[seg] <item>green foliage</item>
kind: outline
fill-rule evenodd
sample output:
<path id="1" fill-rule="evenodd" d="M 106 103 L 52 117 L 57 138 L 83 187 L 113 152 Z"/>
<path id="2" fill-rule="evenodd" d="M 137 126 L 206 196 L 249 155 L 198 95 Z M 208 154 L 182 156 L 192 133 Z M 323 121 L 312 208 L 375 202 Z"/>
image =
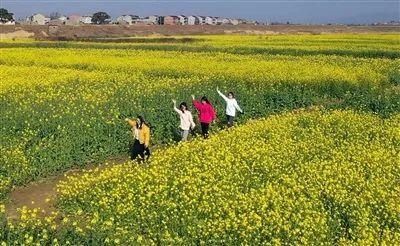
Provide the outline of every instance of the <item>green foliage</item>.
<path id="1" fill-rule="evenodd" d="M 97 12 L 93 14 L 92 19 L 92 23 L 97 24 L 97 25 L 104 24 L 108 23 L 111 17 L 105 12 Z"/>
<path id="2" fill-rule="evenodd" d="M 13 13 L 8 12 L 8 10 L 3 8 L 0 8 L 0 22 L 5 23 L 9 21 L 12 21 L 13 19 Z"/>
<path id="3" fill-rule="evenodd" d="M 155 46 L 127 44 L 59 43 L 18 42 L 10 43 L 16 48 L 3 48 L 0 60 L 0 70 L 5 82 L 0 85 L 0 105 L 2 109 L 0 134 L 2 138 L 0 149 L 3 154 L 0 158 L 0 196 L 4 197 L 13 185 L 18 185 L 77 166 L 84 166 L 88 163 L 99 162 L 108 157 L 126 153 L 131 136 L 129 128 L 122 119 L 142 114 L 152 125 L 152 144 L 169 144 L 176 138 L 178 119 L 172 110 L 171 98 L 190 103 L 190 94 L 198 96 L 207 95 L 216 106 L 219 119 L 224 119 L 224 103 L 214 90 L 218 86 L 225 91 L 234 91 L 246 114 L 236 118 L 240 124 L 250 119 L 305 107 L 320 106 L 330 109 L 348 108 L 376 113 L 383 117 L 389 117 L 400 110 L 400 98 L 397 83 L 399 61 L 395 59 L 380 58 L 390 51 L 398 57 L 397 43 L 393 41 L 393 36 L 360 35 L 302 36 L 267 36 L 265 40 L 255 36 L 202 36 L 198 42 L 191 40 L 189 44 L 182 43 L 173 48 L 168 45 Z M 282 53 L 262 53 L 260 49 L 283 49 Z M 296 53 L 285 55 L 286 50 L 294 48 Z M 332 48 L 336 51 L 324 56 L 326 50 Z M 223 122 L 211 127 L 215 130 L 219 130 Z M 317 53 L 311 57 L 309 51 Z M 19 48 L 19 44 L 28 46 Z"/>
<path id="4" fill-rule="evenodd" d="M 398 113 L 385 120 L 371 113 L 360 113 L 338 110 L 301 110 L 272 116 L 259 120 L 252 120 L 236 128 L 222 131 L 205 141 L 200 139 L 155 151 L 150 166 L 140 166 L 130 162 L 87 171 L 70 177 L 58 185 L 58 208 L 63 212 L 61 220 L 53 216 L 43 219 L 37 219 L 37 211 L 21 210 L 21 221 L 10 224 L 6 229 L 7 242 L 23 242 L 30 237 L 32 242 L 70 244 L 119 244 L 126 245 L 147 244 L 156 245 L 173 244 L 186 245 L 201 244 L 205 245 L 216 244 L 237 245 L 248 244 L 321 245 L 376 245 L 380 244 L 395 245 L 400 244 L 400 224 L 398 198 L 400 167 L 399 162 L 400 118 Z"/>

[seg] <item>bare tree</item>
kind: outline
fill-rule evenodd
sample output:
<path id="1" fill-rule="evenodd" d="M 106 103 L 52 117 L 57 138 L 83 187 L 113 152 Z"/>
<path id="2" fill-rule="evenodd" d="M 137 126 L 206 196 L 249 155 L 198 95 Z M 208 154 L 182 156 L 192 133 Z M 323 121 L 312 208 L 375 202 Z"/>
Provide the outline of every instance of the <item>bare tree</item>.
<path id="1" fill-rule="evenodd" d="M 53 20 L 57 19 L 61 17 L 61 14 L 58 12 L 52 12 L 50 15 L 50 19 Z"/>

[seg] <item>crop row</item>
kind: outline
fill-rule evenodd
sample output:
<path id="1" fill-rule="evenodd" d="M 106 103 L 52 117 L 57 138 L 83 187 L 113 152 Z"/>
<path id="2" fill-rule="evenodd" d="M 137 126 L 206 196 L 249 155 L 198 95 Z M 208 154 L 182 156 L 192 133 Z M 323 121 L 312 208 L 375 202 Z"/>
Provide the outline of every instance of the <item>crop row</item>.
<path id="1" fill-rule="evenodd" d="M 71 177 L 59 184 L 57 197 L 59 212 L 42 220 L 36 218 L 40 212 L 23 209 L 20 222 L 10 222 L 4 225 L 3 240 L 10 242 L 30 242 L 70 244 L 119 244 L 128 245 L 142 244 L 151 245 L 168 244 L 189 245 L 230 244 L 339 245 L 398 245 L 400 241 L 399 199 L 400 159 L 400 116 L 396 114 L 387 119 L 368 113 L 356 113 L 352 111 L 317 111 L 310 112 L 298 111 L 249 122 L 232 130 L 226 130 L 212 136 L 208 141 L 196 140 L 155 151 L 149 167 L 134 165 L 130 162 L 101 169 L 96 169 Z"/>
<path id="2" fill-rule="evenodd" d="M 111 49 L 110 49 L 3 48 L 0 60 L 0 70 L 3 80 L 0 86 L 1 126 L 0 133 L 2 140 L 0 147 L 2 154 L 0 158 L 0 197 L 4 197 L 13 185 L 19 185 L 44 176 L 66 170 L 74 166 L 98 161 L 126 152 L 130 134 L 122 119 L 140 114 L 144 115 L 152 125 L 153 144 L 170 143 L 176 138 L 177 118 L 171 109 L 170 99 L 189 101 L 191 94 L 208 96 L 217 107 L 219 118 L 224 119 L 224 104 L 215 92 L 215 87 L 236 92 L 240 105 L 245 109 L 245 115 L 239 118 L 240 122 L 278 112 L 320 104 L 328 108 L 351 108 L 364 111 L 371 111 L 385 117 L 400 111 L 399 74 L 399 61 L 391 59 L 373 59 L 332 56 L 301 56 L 247 55 L 215 52 L 205 53 Z M 238 46 L 235 42 L 250 45 L 257 41 L 259 37 L 226 36 L 213 38 L 208 44 Z M 385 43 L 390 47 L 396 46 L 390 36 L 385 40 L 372 36 L 361 36 L 353 42 Z M 292 35 L 293 42 L 303 41 Z M 267 46 L 268 40 L 258 42 Z M 282 41 L 277 36 L 275 42 Z"/>
<path id="3" fill-rule="evenodd" d="M 400 47 L 397 34 L 375 35 L 370 34 L 366 35 L 362 34 L 358 35 L 350 34 L 344 35 L 339 35 L 235 35 L 190 37 L 186 38 L 179 37 L 159 38 L 142 38 L 104 39 L 89 39 L 84 42 L 44 42 L 8 41 L 0 43 L 1 48 L 9 48 L 13 47 L 26 48 L 58 48 L 81 49 L 108 49 L 145 50 L 178 51 L 205 53 L 210 53 L 221 52 L 234 54 L 251 55 L 263 54 L 266 55 L 288 55 L 299 56 L 322 55 L 332 55 L 371 58 L 389 58 L 394 59 L 399 58 L 400 55 L 398 51 Z"/>

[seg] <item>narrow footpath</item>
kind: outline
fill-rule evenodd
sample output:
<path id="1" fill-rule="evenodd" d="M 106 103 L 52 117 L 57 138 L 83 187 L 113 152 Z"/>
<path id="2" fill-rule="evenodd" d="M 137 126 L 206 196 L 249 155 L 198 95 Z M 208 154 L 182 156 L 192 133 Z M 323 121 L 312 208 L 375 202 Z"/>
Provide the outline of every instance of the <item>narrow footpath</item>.
<path id="1" fill-rule="evenodd" d="M 72 169 L 60 174 L 29 183 L 23 186 L 17 187 L 14 188 L 9 195 L 6 205 L 6 214 L 9 219 L 14 220 L 19 219 L 18 209 L 24 207 L 24 206 L 30 209 L 40 209 L 38 215 L 43 216 L 49 215 L 56 210 L 55 204 L 57 184 L 61 181 L 66 180 L 69 175 L 77 174 L 81 173 L 85 170 L 96 168 L 103 168 L 111 166 L 109 165 L 105 166 L 92 164 L 84 168 Z M 117 157 L 108 159 L 105 163 L 109 163 L 113 165 L 125 163 L 129 159 L 126 157 Z"/>

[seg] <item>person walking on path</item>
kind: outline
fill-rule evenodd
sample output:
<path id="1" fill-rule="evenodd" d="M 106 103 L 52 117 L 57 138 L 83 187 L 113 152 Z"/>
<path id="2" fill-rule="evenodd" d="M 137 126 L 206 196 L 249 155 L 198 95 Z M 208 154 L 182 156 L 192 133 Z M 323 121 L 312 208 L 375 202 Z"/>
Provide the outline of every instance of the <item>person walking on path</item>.
<path id="1" fill-rule="evenodd" d="M 139 162 L 141 162 L 145 160 L 145 156 L 146 156 L 146 160 L 149 159 L 150 155 L 149 142 L 150 144 L 150 128 L 142 116 L 138 116 L 136 120 L 136 121 L 127 118 L 125 119 L 132 128 L 132 133 L 134 137 L 134 142 L 132 147 L 131 148 L 130 158 L 131 160 L 135 160 L 140 156 Z"/>
<path id="2" fill-rule="evenodd" d="M 228 127 L 232 127 L 233 125 L 234 119 L 236 115 L 236 110 L 240 112 L 241 113 L 243 113 L 243 111 L 238 104 L 237 101 L 234 96 L 233 92 L 229 92 L 228 95 L 229 96 L 225 96 L 217 87 L 217 91 L 220 96 L 225 100 L 226 104 L 226 111 L 227 123 Z"/>
<path id="3" fill-rule="evenodd" d="M 180 103 L 179 108 L 179 110 L 176 105 L 176 100 L 172 100 L 174 109 L 178 114 L 180 118 L 180 125 L 179 125 L 181 137 L 181 141 L 187 141 L 188 135 L 189 135 L 189 131 L 194 129 L 195 125 L 192 114 L 188 109 L 186 102 L 184 102 Z"/>
<path id="4" fill-rule="evenodd" d="M 215 110 L 212 105 L 207 98 L 207 97 L 203 96 L 200 101 L 195 100 L 195 96 L 193 94 L 192 96 L 194 108 L 195 107 L 199 113 L 199 120 L 201 125 L 202 135 L 206 140 L 209 136 L 209 129 L 210 125 L 216 118 L 216 114 Z"/>

